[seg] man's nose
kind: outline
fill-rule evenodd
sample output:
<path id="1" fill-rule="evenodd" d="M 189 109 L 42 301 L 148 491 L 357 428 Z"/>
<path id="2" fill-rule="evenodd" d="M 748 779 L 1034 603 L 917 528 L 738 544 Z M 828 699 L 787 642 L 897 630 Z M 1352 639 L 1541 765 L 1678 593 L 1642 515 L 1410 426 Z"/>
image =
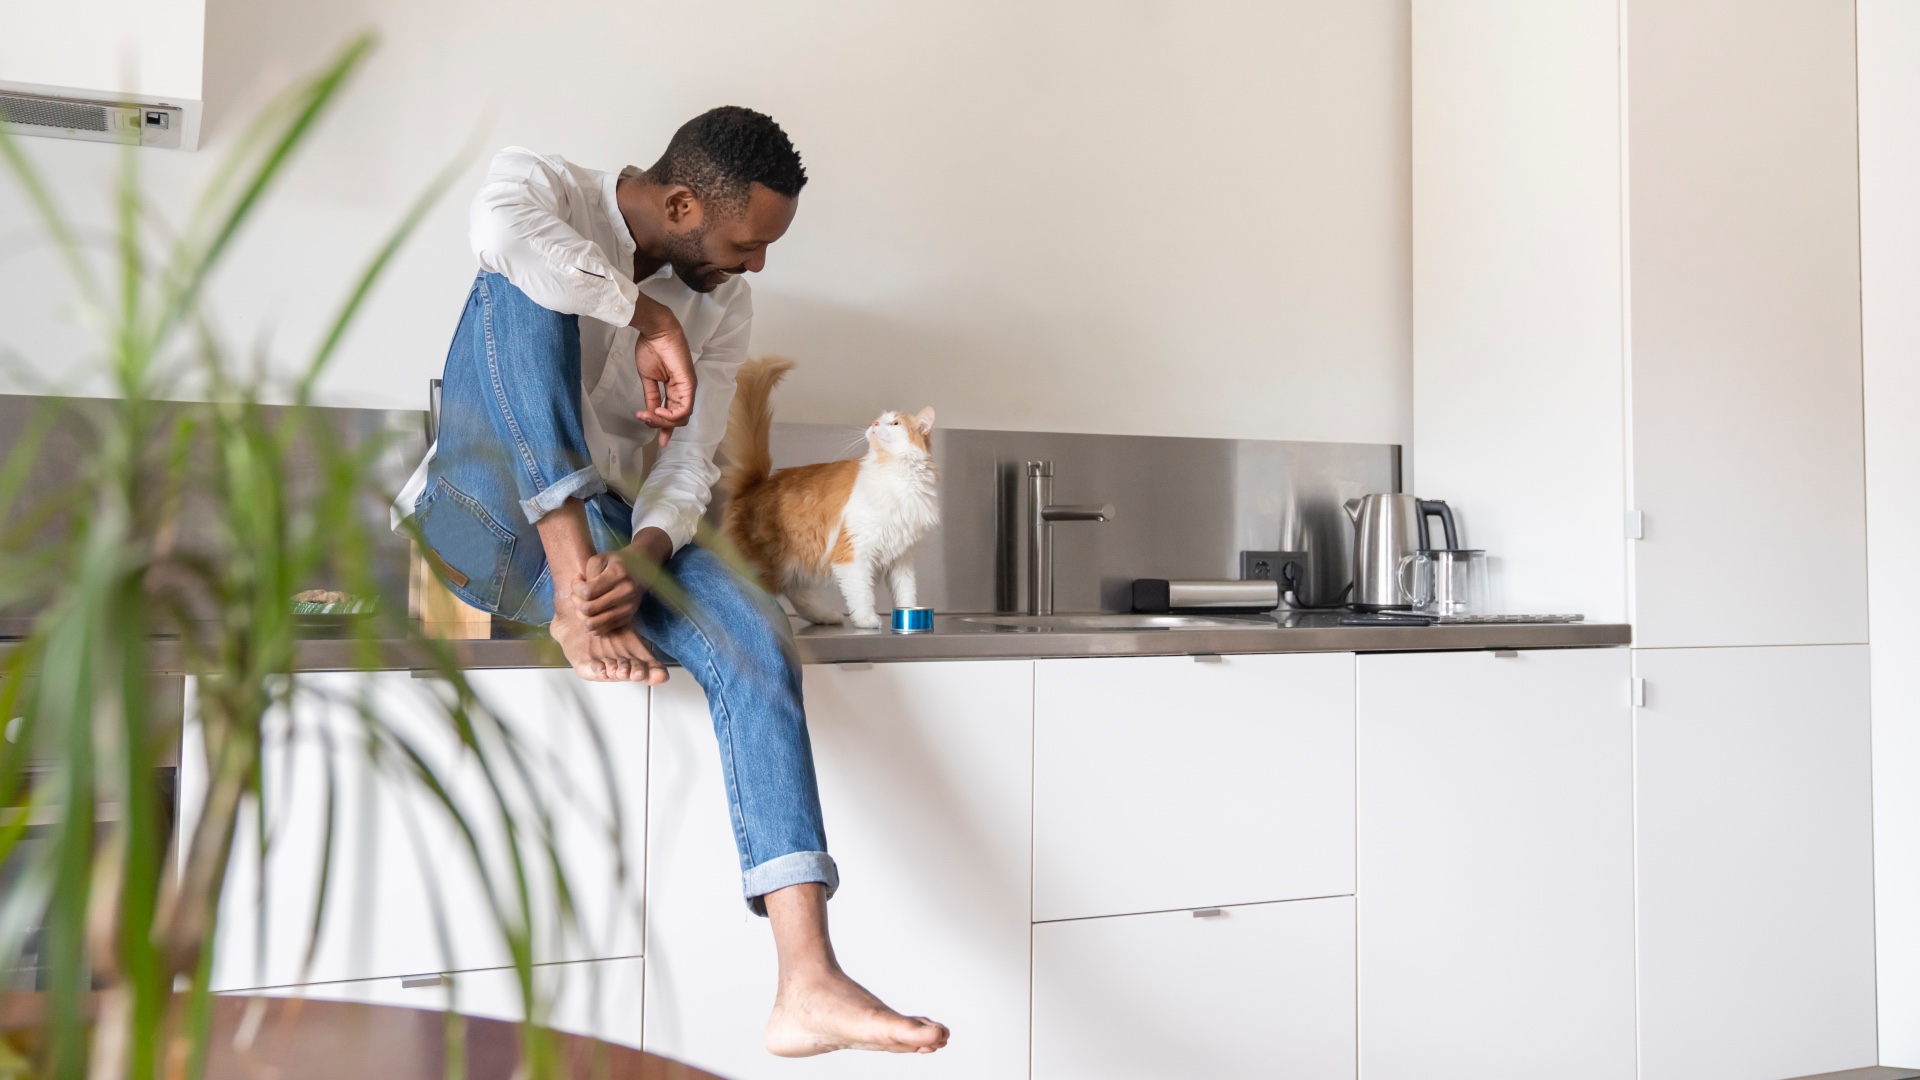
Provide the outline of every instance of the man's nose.
<path id="1" fill-rule="evenodd" d="M 743 265 L 746 271 L 755 273 L 759 272 L 764 268 L 766 261 L 765 249 L 759 249 L 750 255 Z"/>

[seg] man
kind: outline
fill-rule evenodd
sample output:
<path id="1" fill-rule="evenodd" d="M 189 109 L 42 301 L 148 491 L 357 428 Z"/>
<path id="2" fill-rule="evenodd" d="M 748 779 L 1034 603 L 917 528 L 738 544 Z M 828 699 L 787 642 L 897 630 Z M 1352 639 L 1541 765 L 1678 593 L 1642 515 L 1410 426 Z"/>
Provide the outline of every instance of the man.
<path id="1" fill-rule="evenodd" d="M 776 1055 L 801 1056 L 848 1048 L 931 1053 L 948 1039 L 943 1025 L 895 1013 L 840 970 L 828 939 L 825 905 L 839 878 L 826 846 L 789 624 L 773 600 L 691 540 L 719 473 L 714 462 L 749 339 L 752 303 L 743 272 L 758 272 L 793 219 L 806 174 L 787 136 L 768 116 L 724 106 L 682 125 L 652 169 L 601 173 L 515 147 L 499 152 L 471 209 L 471 242 L 481 265 L 445 364 L 438 442 L 401 496 L 399 513 L 411 517 L 446 583 L 467 603 L 514 621 L 546 624 L 577 673 L 588 680 L 660 683 L 668 677 L 661 660 L 674 659 L 706 690 L 726 766 L 725 777 L 749 907 L 770 919 L 778 955 L 779 985 L 765 1043 Z M 629 566 L 665 568 L 659 597 L 634 578 Z"/>

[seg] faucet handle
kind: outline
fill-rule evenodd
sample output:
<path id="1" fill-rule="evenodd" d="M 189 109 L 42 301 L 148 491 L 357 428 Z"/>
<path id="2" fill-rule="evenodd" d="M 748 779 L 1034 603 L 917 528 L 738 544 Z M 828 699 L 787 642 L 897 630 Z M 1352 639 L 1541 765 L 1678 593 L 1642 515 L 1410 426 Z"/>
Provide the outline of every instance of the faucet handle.
<path id="1" fill-rule="evenodd" d="M 1050 522 L 1061 521 L 1091 521 L 1102 522 L 1114 520 L 1116 508 L 1110 503 L 1097 505 L 1092 504 L 1070 505 L 1049 505 L 1042 510 L 1043 519 Z"/>

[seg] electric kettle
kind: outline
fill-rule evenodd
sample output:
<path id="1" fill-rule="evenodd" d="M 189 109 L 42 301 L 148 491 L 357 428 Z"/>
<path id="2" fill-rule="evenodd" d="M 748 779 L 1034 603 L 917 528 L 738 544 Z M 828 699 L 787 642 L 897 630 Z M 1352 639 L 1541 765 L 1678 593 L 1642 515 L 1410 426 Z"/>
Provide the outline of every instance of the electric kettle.
<path id="1" fill-rule="evenodd" d="M 1429 541 L 1428 520 L 1437 515 L 1443 524 L 1446 550 L 1458 548 L 1457 530 L 1448 504 L 1440 500 L 1423 500 L 1407 493 L 1371 494 L 1346 501 L 1344 506 L 1354 524 L 1352 609 L 1362 612 L 1412 608 L 1415 599 L 1402 593 L 1399 578 L 1403 558 L 1438 547 Z"/>

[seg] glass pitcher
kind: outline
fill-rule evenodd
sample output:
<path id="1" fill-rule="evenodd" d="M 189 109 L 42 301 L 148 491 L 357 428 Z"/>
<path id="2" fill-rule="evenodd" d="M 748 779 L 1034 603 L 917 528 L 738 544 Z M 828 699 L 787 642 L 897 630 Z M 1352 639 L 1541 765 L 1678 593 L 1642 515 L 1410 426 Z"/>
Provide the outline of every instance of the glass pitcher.
<path id="1" fill-rule="evenodd" d="M 1402 558 L 1397 575 L 1401 602 L 1419 613 L 1444 616 L 1488 613 L 1489 599 L 1488 566 L 1485 551 L 1480 549 L 1420 550 Z"/>

